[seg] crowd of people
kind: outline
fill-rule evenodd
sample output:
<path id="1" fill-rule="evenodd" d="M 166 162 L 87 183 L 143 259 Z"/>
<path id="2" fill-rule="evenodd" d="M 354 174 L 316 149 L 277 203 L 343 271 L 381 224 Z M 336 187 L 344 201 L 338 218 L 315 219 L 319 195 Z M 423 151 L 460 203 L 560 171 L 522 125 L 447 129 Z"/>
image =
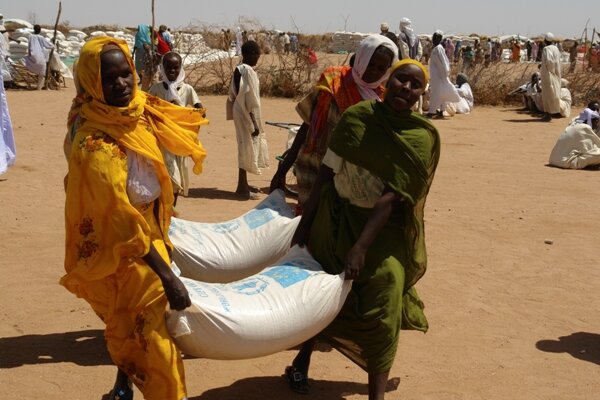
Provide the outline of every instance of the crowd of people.
<path id="1" fill-rule="evenodd" d="M 470 64 L 493 58 L 496 44 L 491 42 L 485 51 L 478 41 L 472 48 L 446 38 L 441 31 L 433 32 L 430 49 L 424 48 L 407 17 L 400 20 L 400 35 L 390 32 L 388 23 L 381 23 L 381 34 L 369 35 L 360 44 L 348 65 L 326 67 L 310 92 L 295 105 L 302 124 L 289 151 L 271 179 L 270 191 L 285 187 L 285 174 L 294 167 L 299 191 L 297 213 L 302 217 L 291 244 L 306 246 L 326 272 L 353 280 L 351 291 L 339 315 L 321 334 L 305 343 L 284 374 L 292 391 L 309 394 L 308 372 L 315 341 L 326 341 L 367 373 L 369 400 L 382 400 L 396 354 L 400 329 L 427 330 L 428 324 L 415 286 L 428 267 L 424 235 L 424 206 L 440 157 L 440 136 L 431 119 L 473 111 L 474 98 L 467 74 Z M 65 221 L 66 236 L 65 271 L 61 285 L 87 302 L 106 325 L 105 336 L 109 354 L 119 371 L 109 399 L 132 400 L 134 383 L 147 399 L 185 399 L 187 395 L 182 357 L 165 327 L 164 309 L 183 310 L 191 304 L 187 289 L 171 268 L 172 245 L 167 234 L 178 196 L 188 194 L 190 161 L 194 173 L 200 173 L 206 152 L 198 138 L 199 128 L 208 122 L 207 113 L 193 87 L 185 83 L 185 71 L 166 25 L 153 33 L 151 26 L 139 24 L 133 54 L 122 39 L 95 36 L 85 44 L 74 68 L 77 93 L 69 113 L 65 150 L 67 162 Z M 269 164 L 268 147 L 262 122 L 259 78 L 254 68 L 262 55 L 259 43 L 237 28 L 234 42 L 241 61 L 233 71 L 227 102 L 227 116 L 236 132 L 238 179 L 236 194 L 244 199 L 256 199 L 259 189 L 248 184 L 247 174 L 261 174 Z M 525 106 L 543 114 L 543 120 L 569 115 L 571 104 L 561 74 L 560 53 L 551 34 L 546 34 L 542 50 L 531 51 L 533 57 L 540 53 L 540 70 L 526 87 Z M 1 140 L 0 174 L 14 161 L 15 148 L 3 85 L 0 94 Z M 597 133 L 599 123 L 598 102 L 592 102 L 572 124 L 584 124 Z M 283 32 L 277 39 L 282 52 L 297 52 L 301 47 L 293 36 Z M 44 65 L 36 49 L 50 48 L 51 43 L 33 38 L 29 63 Z M 452 83 L 449 69 L 459 56 L 467 66 Z M 424 103 L 425 92 L 429 93 L 428 108 Z"/>

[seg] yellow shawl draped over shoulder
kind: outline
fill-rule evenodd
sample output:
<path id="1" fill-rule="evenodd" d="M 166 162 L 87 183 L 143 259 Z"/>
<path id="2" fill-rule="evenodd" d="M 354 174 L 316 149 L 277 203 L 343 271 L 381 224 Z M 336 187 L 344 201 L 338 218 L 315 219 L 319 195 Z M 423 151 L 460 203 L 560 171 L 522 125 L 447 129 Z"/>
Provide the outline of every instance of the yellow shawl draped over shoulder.
<path id="1" fill-rule="evenodd" d="M 134 82 L 131 102 L 126 107 L 114 107 L 105 103 L 102 87 L 100 58 L 103 48 L 109 44 L 117 46 L 124 54 L 135 76 L 135 68 L 125 41 L 109 37 L 101 37 L 90 40 L 83 46 L 78 63 L 77 76 L 83 92 L 82 101 L 77 102 L 81 124 L 73 140 L 69 160 L 65 213 L 66 221 L 66 237 L 65 268 L 67 273 L 60 282 L 75 294 L 81 295 L 80 285 L 85 282 L 101 279 L 116 273 L 118 269 L 147 254 L 151 244 L 151 228 L 139 209 L 130 204 L 127 192 L 127 149 L 150 161 L 155 169 L 161 189 L 156 216 L 165 244 L 171 246 L 167 236 L 172 211 L 173 195 L 171 184 L 163 159 L 161 147 L 177 155 L 191 157 L 194 163 L 193 171 L 197 174 L 201 172 L 206 152 L 197 139 L 200 126 L 208 123 L 197 109 L 176 106 L 138 90 Z"/>

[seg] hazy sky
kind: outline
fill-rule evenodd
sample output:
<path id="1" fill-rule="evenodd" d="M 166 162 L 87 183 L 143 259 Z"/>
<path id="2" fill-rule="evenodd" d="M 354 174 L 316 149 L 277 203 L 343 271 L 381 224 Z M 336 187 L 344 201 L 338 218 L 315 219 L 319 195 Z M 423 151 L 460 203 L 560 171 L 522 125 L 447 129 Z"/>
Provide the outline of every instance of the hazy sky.
<path id="1" fill-rule="evenodd" d="M 176 28 L 191 24 L 224 27 L 233 27 L 237 25 L 240 17 L 257 20 L 266 28 L 314 33 L 332 32 L 338 30 L 377 32 L 382 21 L 388 22 L 391 30 L 397 31 L 400 18 L 409 16 L 417 33 L 431 33 L 438 28 L 447 33 L 460 34 L 478 33 L 490 35 L 515 34 L 534 36 L 550 30 L 558 37 L 580 37 L 589 18 L 589 37 L 594 27 L 600 29 L 600 0 L 577 0 L 572 3 L 556 0 L 504 0 L 499 1 L 463 0 L 442 1 L 420 0 L 415 1 L 385 0 L 355 1 L 347 0 L 308 0 L 292 1 L 256 0 L 252 1 L 155 0 L 156 23 Z M 62 20 L 67 20 L 74 28 L 98 24 L 112 24 L 128 26 L 151 22 L 151 0 L 62 0 Z M 3 0 L 0 9 L 5 18 L 21 18 L 49 25 L 54 23 L 58 7 L 58 1 L 46 0 Z"/>

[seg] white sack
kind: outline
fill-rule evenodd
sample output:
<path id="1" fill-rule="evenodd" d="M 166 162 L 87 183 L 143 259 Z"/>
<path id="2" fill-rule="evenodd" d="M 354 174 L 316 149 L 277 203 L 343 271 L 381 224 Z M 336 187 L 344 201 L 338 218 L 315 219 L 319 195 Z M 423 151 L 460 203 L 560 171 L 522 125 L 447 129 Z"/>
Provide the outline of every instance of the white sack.
<path id="1" fill-rule="evenodd" d="M 343 279 L 343 275 L 328 275 L 305 249 L 295 246 L 289 252 L 287 256 L 258 274 L 239 281 L 227 284 L 212 284 L 181 278 L 190 295 L 192 306 L 183 311 L 167 311 L 167 326 L 178 348 L 187 355 L 213 359 L 244 359 L 264 356 L 291 348 L 313 337 L 331 323 L 341 309 L 350 290 L 352 281 Z"/>
<path id="2" fill-rule="evenodd" d="M 568 126 L 566 129 L 559 137 L 557 142 L 552 150 L 549 160 L 549 164 L 558 167 L 568 169 L 582 169 L 594 165 L 600 165 L 600 139 L 594 132 L 589 125 L 582 123 L 578 123 Z"/>
<path id="3" fill-rule="evenodd" d="M 220 223 L 202 223 L 173 218 L 169 230 L 169 237 L 175 248 L 172 257 L 181 270 L 183 276 L 192 279 L 207 282 L 225 283 L 244 278 L 260 271 L 286 254 L 299 221 L 300 217 L 294 218 L 294 211 L 286 204 L 284 192 L 277 189 L 251 210 L 236 219 Z"/>

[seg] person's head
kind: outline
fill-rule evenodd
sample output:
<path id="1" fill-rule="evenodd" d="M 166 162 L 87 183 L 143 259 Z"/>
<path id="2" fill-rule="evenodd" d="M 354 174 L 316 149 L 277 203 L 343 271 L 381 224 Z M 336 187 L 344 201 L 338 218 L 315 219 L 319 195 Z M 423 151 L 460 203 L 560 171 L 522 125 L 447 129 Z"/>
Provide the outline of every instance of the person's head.
<path id="1" fill-rule="evenodd" d="M 382 35 L 370 35 L 361 41 L 356 53 L 352 69 L 352 74 L 355 81 L 360 85 L 362 84 L 373 89 L 379 86 L 385 79 L 390 66 L 397 60 L 397 47 L 391 40 Z"/>
<path id="2" fill-rule="evenodd" d="M 399 27 L 402 32 L 404 32 L 412 29 L 411 25 L 412 23 L 410 19 L 408 18 L 402 18 L 400 21 Z"/>
<path id="3" fill-rule="evenodd" d="M 166 25 L 160 25 L 159 28 L 159 32 L 163 33 L 163 32 L 167 31 L 167 29 Z"/>
<path id="4" fill-rule="evenodd" d="M 541 75 L 539 71 L 537 71 L 533 73 L 531 77 L 531 83 L 533 84 L 537 83 L 540 79 Z"/>
<path id="5" fill-rule="evenodd" d="M 457 74 L 456 83 L 460 88 L 463 84 L 468 83 L 468 77 L 467 75 L 463 73 L 458 73 L 460 74 Z"/>
<path id="6" fill-rule="evenodd" d="M 260 58 L 261 53 L 260 48 L 257 42 L 253 41 L 248 41 L 243 44 L 241 49 L 243 61 L 246 65 L 255 66 Z"/>
<path id="7" fill-rule="evenodd" d="M 443 34 L 441 31 L 437 30 L 438 31 L 435 31 L 432 37 L 432 41 L 434 46 L 436 46 L 441 43 L 443 38 Z"/>
<path id="8" fill-rule="evenodd" d="M 33 28 L 34 29 L 34 33 L 36 34 L 40 34 L 41 30 L 41 26 L 39 24 L 35 24 Z"/>
<path id="9" fill-rule="evenodd" d="M 420 62 L 410 59 L 403 59 L 395 63 L 392 67 L 389 78 L 386 85 L 386 92 L 384 102 L 396 111 L 401 111 L 410 110 L 413 105 L 417 102 L 425 90 L 429 80 L 429 76 L 427 70 Z"/>
<path id="10" fill-rule="evenodd" d="M 388 32 L 389 28 L 389 26 L 387 22 L 382 22 L 380 26 L 381 32 Z"/>
<path id="11" fill-rule="evenodd" d="M 600 111 L 600 102 L 597 100 L 593 100 L 588 103 L 587 108 L 591 109 L 593 111 Z"/>
<path id="12" fill-rule="evenodd" d="M 97 37 L 90 40 L 82 47 L 77 65 L 77 77 L 83 91 L 94 100 L 113 106 L 120 107 L 127 106 L 135 96 L 136 91 L 134 67 L 127 43 L 122 40 L 110 37 Z"/>
<path id="13" fill-rule="evenodd" d="M 162 58 L 162 65 L 165 75 L 169 81 L 173 82 L 177 80 L 181 71 L 182 63 L 182 58 L 178 53 L 174 52 L 169 52 L 164 54 Z"/>
<path id="14" fill-rule="evenodd" d="M 555 40 L 554 36 L 551 32 L 547 32 L 544 36 L 544 43 L 547 45 L 551 45 L 554 41 Z"/>

